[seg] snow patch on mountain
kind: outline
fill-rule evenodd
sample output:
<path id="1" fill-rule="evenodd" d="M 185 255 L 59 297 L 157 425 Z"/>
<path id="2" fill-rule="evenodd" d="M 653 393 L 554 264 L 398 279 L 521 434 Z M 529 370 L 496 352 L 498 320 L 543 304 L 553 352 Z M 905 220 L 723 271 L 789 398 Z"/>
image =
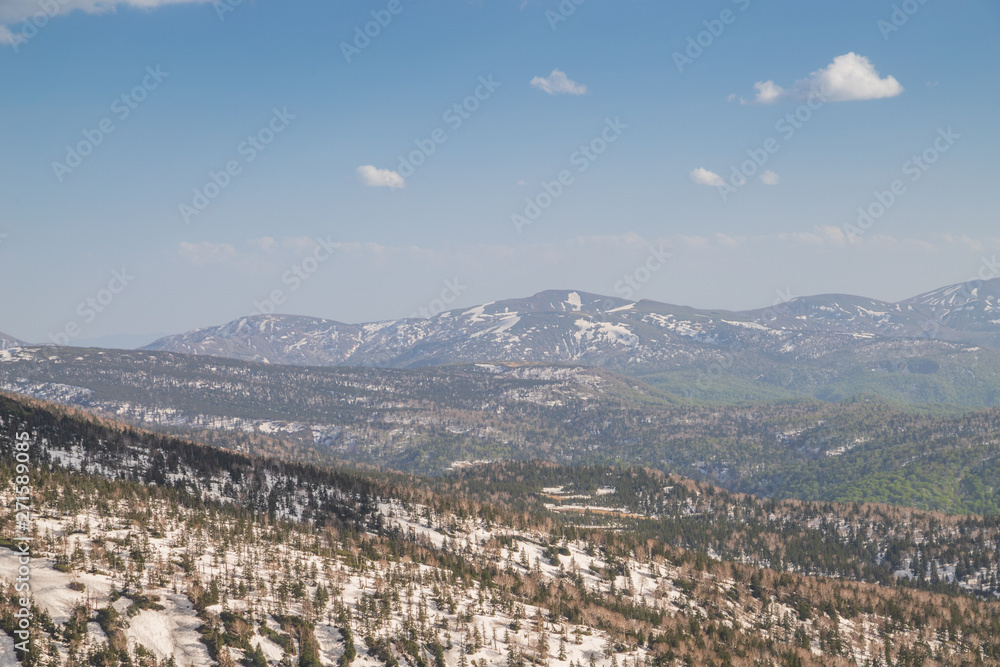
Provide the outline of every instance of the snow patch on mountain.
<path id="1" fill-rule="evenodd" d="M 597 322 L 583 318 L 579 318 L 574 323 L 578 330 L 574 335 L 577 341 L 582 343 L 585 339 L 588 343 L 609 343 L 618 345 L 635 346 L 640 340 L 626 325 L 607 322 Z"/>
<path id="2" fill-rule="evenodd" d="M 725 323 L 734 326 L 738 326 L 746 328 L 759 330 L 764 331 L 768 331 L 772 330 L 768 327 L 755 322 L 733 321 L 725 320 L 721 320 Z"/>
<path id="3" fill-rule="evenodd" d="M 462 313 L 462 316 L 468 316 L 467 322 L 471 324 L 475 324 L 486 320 L 485 309 L 493 304 L 493 302 L 489 302 L 487 303 L 470 309 Z"/>
<path id="4" fill-rule="evenodd" d="M 574 311 L 578 312 L 581 310 L 582 304 L 581 299 L 579 293 L 575 292 L 570 292 L 567 297 L 565 303 L 571 307 Z"/>

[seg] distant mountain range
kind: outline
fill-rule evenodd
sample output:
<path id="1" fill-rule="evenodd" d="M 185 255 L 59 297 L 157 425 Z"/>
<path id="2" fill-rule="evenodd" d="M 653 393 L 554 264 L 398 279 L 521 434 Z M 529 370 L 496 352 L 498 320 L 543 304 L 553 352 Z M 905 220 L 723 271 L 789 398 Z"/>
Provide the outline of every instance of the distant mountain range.
<path id="1" fill-rule="evenodd" d="M 975 407 L 1000 405 L 1000 279 L 952 285 L 895 303 L 848 295 L 824 295 L 796 298 L 770 308 L 744 311 L 705 310 L 644 300 L 638 302 L 572 290 L 550 290 L 535 295 L 444 312 L 428 319 L 406 319 L 358 324 L 291 315 L 252 315 L 218 326 L 160 338 L 140 350 L 226 358 L 269 365 L 416 368 L 464 363 L 507 362 L 595 366 L 637 378 L 682 398 L 711 402 L 773 401 L 806 396 L 835 401 L 870 393 L 905 403 L 944 404 Z M 0 337 L 0 352 L 26 344 L 8 337 Z"/>
<path id="2" fill-rule="evenodd" d="M 703 310 L 645 300 L 638 302 L 576 291 L 545 291 L 528 298 L 508 300 L 444 312 L 429 319 L 407 319 L 351 325 L 325 319 L 280 315 L 250 316 L 219 326 L 162 338 L 141 349 L 214 356 L 276 364 L 411 367 L 477 361 L 524 361 L 591 364 L 624 371 L 668 369 L 719 350 L 741 350 L 790 356 L 811 355 L 868 345 L 877 340 L 941 341 L 977 346 L 1000 347 L 1000 279 L 949 286 L 896 303 L 846 295 L 824 295 L 796 298 L 768 309 L 744 311 Z"/>
<path id="3" fill-rule="evenodd" d="M 28 344 L 1 332 L 0 333 L 0 350 L 5 350 L 15 348 L 23 347 Z"/>

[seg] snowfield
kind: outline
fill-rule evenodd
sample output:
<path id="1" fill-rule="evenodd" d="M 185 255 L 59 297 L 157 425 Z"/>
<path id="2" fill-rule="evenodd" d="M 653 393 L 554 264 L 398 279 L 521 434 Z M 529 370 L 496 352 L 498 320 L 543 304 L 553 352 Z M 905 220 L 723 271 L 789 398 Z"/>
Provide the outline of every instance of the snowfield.
<path id="1" fill-rule="evenodd" d="M 213 664 L 197 630 L 202 623 L 195 613 L 192 604 L 185 596 L 176 594 L 166 594 L 161 597 L 161 604 L 167 609 L 163 611 L 155 610 L 143 610 L 130 619 L 126 634 L 133 645 L 142 645 L 162 660 L 173 657 L 179 666 L 206 667 Z"/>

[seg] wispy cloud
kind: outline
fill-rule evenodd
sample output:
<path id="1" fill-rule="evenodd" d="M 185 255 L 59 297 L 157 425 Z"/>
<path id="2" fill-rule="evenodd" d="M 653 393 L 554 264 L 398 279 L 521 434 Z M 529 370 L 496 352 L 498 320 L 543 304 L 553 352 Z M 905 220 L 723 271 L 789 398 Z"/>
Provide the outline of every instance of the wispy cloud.
<path id="1" fill-rule="evenodd" d="M 568 78 L 565 72 L 555 68 L 548 77 L 536 77 L 531 80 L 530 85 L 543 91 L 551 95 L 559 94 L 582 95 L 587 92 L 587 87 Z"/>
<path id="2" fill-rule="evenodd" d="M 198 267 L 213 266 L 222 266 L 250 273 L 265 273 L 287 262 L 309 255 L 317 246 L 318 238 L 305 236 L 275 238 L 268 236 L 264 236 L 231 243 L 227 242 L 182 242 L 176 246 L 176 255 L 181 261 Z M 325 247 L 338 249 L 347 248 L 350 244 L 333 241 L 328 235 L 323 241 Z"/>
<path id="3" fill-rule="evenodd" d="M 59 0 L 47 3 L 41 3 L 36 0 L 0 0 L 0 44 L 15 45 L 27 40 L 22 30 L 23 24 L 37 16 L 47 17 L 45 20 L 79 11 L 91 14 L 98 14 L 114 12 L 120 7 L 126 7 L 147 10 L 151 10 L 161 6 L 177 4 L 206 4 L 213 0 Z"/>
<path id="4" fill-rule="evenodd" d="M 11 46 L 18 44 L 24 41 L 24 37 L 13 33 L 6 25 L 0 25 L 0 44 Z"/>
<path id="5" fill-rule="evenodd" d="M 844 232 L 840 227 L 833 225 L 819 225 L 814 228 L 814 234 L 820 239 L 820 243 L 842 247 L 848 245 L 848 240 Z"/>
<path id="6" fill-rule="evenodd" d="M 178 253 L 182 259 L 197 266 L 202 266 L 214 264 L 227 264 L 237 259 L 239 254 L 233 245 L 226 243 L 214 243 L 204 241 L 196 243 L 181 242 L 178 248 Z"/>
<path id="7" fill-rule="evenodd" d="M 252 239 L 248 242 L 250 245 L 264 252 L 269 252 L 278 247 L 278 242 L 272 237 L 266 236 L 261 238 Z"/>
<path id="8" fill-rule="evenodd" d="M 771 170 L 765 170 L 759 177 L 761 182 L 767 185 L 776 185 L 780 183 L 780 176 L 775 172 Z"/>
<path id="9" fill-rule="evenodd" d="M 397 172 L 387 169 L 381 169 L 377 168 L 372 165 L 365 165 L 357 167 L 357 172 L 364 184 L 370 187 L 388 187 L 394 189 L 405 188 L 405 179 Z"/>

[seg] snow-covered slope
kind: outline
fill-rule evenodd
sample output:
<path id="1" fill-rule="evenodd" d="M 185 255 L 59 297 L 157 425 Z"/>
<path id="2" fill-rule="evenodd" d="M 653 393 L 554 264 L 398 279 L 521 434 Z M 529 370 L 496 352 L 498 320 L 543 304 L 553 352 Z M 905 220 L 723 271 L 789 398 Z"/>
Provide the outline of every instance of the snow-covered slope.
<path id="1" fill-rule="evenodd" d="M 987 281 L 964 283 L 943 288 L 917 296 L 902 302 L 902 306 L 927 313 L 934 319 L 939 320 L 947 327 L 964 332 L 983 332 L 995 335 L 1000 327 L 1000 278 Z"/>
<path id="2" fill-rule="evenodd" d="M 258 315 L 240 318 L 222 326 L 200 329 L 156 341 L 142 349 L 234 358 L 265 363 L 277 363 L 297 365 L 335 365 L 340 363 L 356 349 L 361 340 L 362 326 L 343 324 L 323 319 L 277 315 Z"/>
<path id="3" fill-rule="evenodd" d="M 26 346 L 26 343 L 6 334 L 0 332 L 0 350 L 4 350 Z"/>
<path id="4" fill-rule="evenodd" d="M 1000 347 L 1000 278 L 989 282 L 961 284 L 895 303 L 847 295 L 825 295 L 793 299 L 771 308 L 738 312 L 702 310 L 645 300 L 638 302 L 569 290 L 551 290 L 528 297 L 444 312 L 428 319 L 405 319 L 355 325 L 304 317 L 277 315 L 261 315 L 242 318 L 224 325 L 163 338 L 143 349 L 207 355 L 279 364 L 408 367 L 483 361 L 524 361 L 599 365 L 623 371 L 636 366 L 669 368 L 676 364 L 707 359 L 718 349 L 737 349 L 766 354 L 808 354 L 853 349 L 876 339 L 923 339 Z"/>
<path id="5" fill-rule="evenodd" d="M 954 517 L 882 506 L 763 500 L 648 471 L 523 464 L 489 466 L 445 481 L 365 474 L 247 457 L 0 398 L 0 454 L 12 459 L 15 432 L 25 432 L 31 456 L 46 461 L 46 474 L 33 478 L 27 525 L 33 535 L 23 559 L 8 525 L 0 553 L 0 664 L 78 665 L 308 667 L 563 667 L 697 664 L 839 666 L 874 664 L 886 655 L 894 665 L 934 652 L 923 664 L 995 664 L 996 587 L 998 539 L 996 521 L 978 516 Z M 11 618 L 28 607 L 26 654 L 14 647 Z M 0 487 L 0 503 L 14 508 L 19 490 Z M 13 583 L 26 582 L 30 595 L 13 596 Z"/>

